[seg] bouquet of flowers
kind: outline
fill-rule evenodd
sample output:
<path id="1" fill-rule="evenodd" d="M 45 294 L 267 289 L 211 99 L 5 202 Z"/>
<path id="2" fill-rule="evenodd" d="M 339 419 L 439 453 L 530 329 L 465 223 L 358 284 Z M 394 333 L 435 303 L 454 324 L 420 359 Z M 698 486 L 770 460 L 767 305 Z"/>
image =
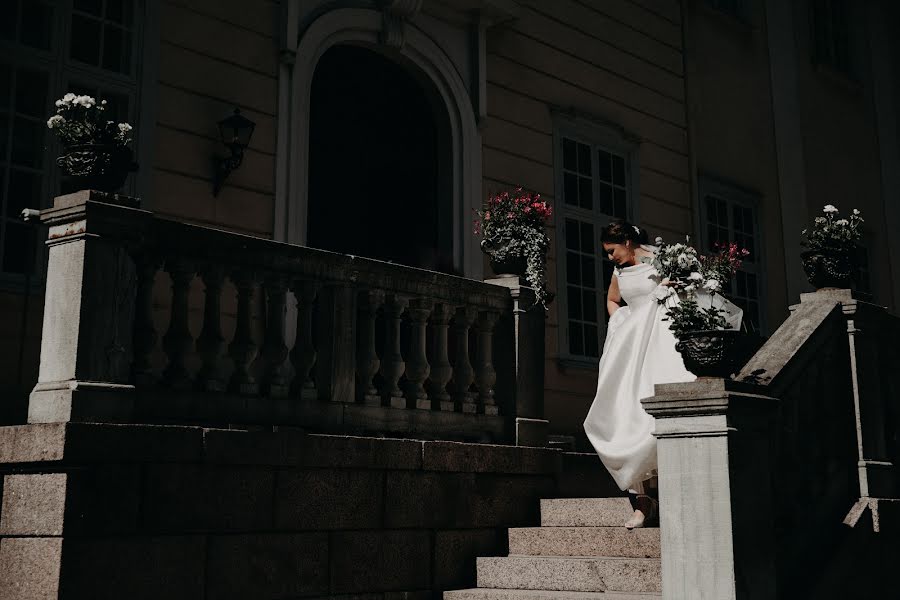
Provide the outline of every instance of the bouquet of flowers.
<path id="1" fill-rule="evenodd" d="M 660 237 L 655 242 L 660 247 L 651 261 L 666 285 L 657 296 L 659 302 L 668 306 L 666 313 L 672 332 L 680 339 L 688 332 L 731 328 L 726 318 L 727 311 L 722 308 L 725 299 L 716 299 L 749 252 L 733 244 L 715 244 L 717 253 L 709 255 L 701 255 L 690 243 L 689 237 L 684 243 L 666 245 Z M 702 306 L 698 299 L 699 295 L 709 298 L 709 306 Z M 673 294 L 677 294 L 679 301 L 674 303 L 669 300 Z"/>
<path id="2" fill-rule="evenodd" d="M 482 209 L 476 212 L 475 233 L 483 237 L 481 246 L 494 262 L 504 262 L 517 259 L 525 259 L 525 279 L 534 290 L 537 302 L 546 309 L 551 296 L 546 287 L 545 264 L 550 241 L 544 228 L 552 213 L 552 207 L 538 194 L 517 187 L 511 191 L 504 191 L 490 196 Z"/>
<path id="3" fill-rule="evenodd" d="M 68 93 L 56 102 L 56 114 L 49 118 L 47 125 L 67 147 L 89 144 L 107 145 L 124 147 L 131 143 L 132 126 L 127 123 L 118 123 L 106 119 L 105 112 L 106 100 L 98 102 L 91 96 Z"/>
<path id="4" fill-rule="evenodd" d="M 864 222 L 858 209 L 854 209 L 848 218 L 841 218 L 839 211 L 835 206 L 829 204 L 823 207 L 823 216 L 816 216 L 812 228 L 802 230 L 803 239 L 800 244 L 812 250 L 826 250 L 851 251 L 861 237 L 860 224 Z"/>

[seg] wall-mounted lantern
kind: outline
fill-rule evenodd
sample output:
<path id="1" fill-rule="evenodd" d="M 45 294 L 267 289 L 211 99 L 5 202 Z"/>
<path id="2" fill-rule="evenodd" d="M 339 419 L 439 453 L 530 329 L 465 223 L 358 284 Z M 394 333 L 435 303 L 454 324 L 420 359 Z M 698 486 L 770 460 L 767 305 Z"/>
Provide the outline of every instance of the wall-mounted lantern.
<path id="1" fill-rule="evenodd" d="M 223 144 L 229 149 L 230 155 L 216 160 L 216 171 L 214 181 L 213 195 L 217 196 L 226 178 L 241 165 L 244 151 L 249 145 L 256 124 L 240 114 L 240 110 L 235 107 L 234 114 L 218 122 L 219 131 Z"/>

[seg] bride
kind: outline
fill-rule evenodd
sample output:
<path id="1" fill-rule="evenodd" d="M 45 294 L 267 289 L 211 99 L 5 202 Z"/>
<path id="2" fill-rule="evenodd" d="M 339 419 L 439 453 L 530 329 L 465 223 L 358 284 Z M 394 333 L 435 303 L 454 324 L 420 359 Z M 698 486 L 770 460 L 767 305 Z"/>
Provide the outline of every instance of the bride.
<path id="1" fill-rule="evenodd" d="M 646 493 L 657 473 L 656 442 L 653 436 L 654 419 L 643 410 L 640 400 L 653 395 L 655 384 L 695 381 L 695 376 L 687 370 L 675 346 L 676 340 L 665 319 L 666 306 L 678 301 L 667 289 L 649 260 L 653 258 L 656 248 L 646 244 L 647 232 L 622 220 L 602 229 L 601 240 L 604 251 L 616 265 L 607 293 L 607 309 L 610 317 L 599 367 L 597 393 L 584 423 L 587 436 L 620 489 L 628 490 L 634 513 L 626 524 L 629 529 L 642 526 L 656 516 L 657 502 Z M 733 326 L 735 316 L 740 323 L 740 309 L 731 305 L 734 310 L 727 320 Z M 660 304 L 657 298 L 667 298 L 666 304 Z"/>

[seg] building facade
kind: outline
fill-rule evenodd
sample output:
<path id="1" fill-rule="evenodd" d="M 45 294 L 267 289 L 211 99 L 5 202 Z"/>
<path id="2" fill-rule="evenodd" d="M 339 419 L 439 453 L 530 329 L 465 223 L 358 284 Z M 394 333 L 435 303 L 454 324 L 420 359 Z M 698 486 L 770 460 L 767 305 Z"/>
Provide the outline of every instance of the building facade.
<path id="1" fill-rule="evenodd" d="M 799 258 L 800 232 L 825 203 L 862 210 L 866 223 L 861 290 L 896 311 L 900 292 L 900 199 L 900 123 L 900 47 L 886 28 L 898 9 L 890 2 L 723 0 L 520 0 L 332 1 L 90 0 L 17 0 L 9 4 L 0 42 L 0 192 L 2 196 L 0 300 L 0 414 L 6 422 L 20 422 L 39 367 L 46 234 L 17 217 L 22 208 L 44 208 L 65 186 L 53 161 L 60 150 L 44 124 L 57 98 L 70 91 L 106 98 L 116 117 L 134 123 L 136 159 L 142 166 L 125 189 L 156 215 L 274 240 L 481 279 L 491 275 L 471 228 L 473 213 L 490 193 L 517 184 L 533 189 L 555 203 L 548 276 L 557 298 L 547 313 L 544 404 L 552 433 L 583 447 L 581 423 L 592 400 L 605 323 L 603 298 L 611 269 L 600 254 L 599 231 L 610 219 L 625 218 L 670 241 L 689 235 L 701 245 L 734 240 L 752 251 L 729 292 L 762 334 L 774 332 L 805 285 Z M 216 123 L 237 108 L 257 125 L 240 166 L 213 195 L 214 160 L 226 153 Z M 167 329 L 170 280 L 157 277 L 154 302 L 157 331 Z M 190 305 L 190 329 L 198 337 L 204 309 L 199 298 Z M 223 324 L 227 336 L 234 331 L 237 309 L 225 299 Z"/>

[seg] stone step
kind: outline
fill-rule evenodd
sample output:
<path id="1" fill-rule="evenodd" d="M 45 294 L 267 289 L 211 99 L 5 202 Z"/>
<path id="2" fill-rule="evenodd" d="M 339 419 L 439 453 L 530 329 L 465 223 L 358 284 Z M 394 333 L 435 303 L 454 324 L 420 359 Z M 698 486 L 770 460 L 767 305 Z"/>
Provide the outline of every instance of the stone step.
<path id="1" fill-rule="evenodd" d="M 633 515 L 633 510 L 627 497 L 615 498 L 541 499 L 541 525 L 545 527 L 621 527 Z"/>
<path id="2" fill-rule="evenodd" d="M 515 528 L 509 529 L 509 555 L 546 556 L 615 557 L 646 558 L 660 558 L 660 532 L 658 528 L 648 528 L 629 530 L 619 525 L 618 527 L 561 527 Z"/>
<path id="3" fill-rule="evenodd" d="M 662 597 L 660 593 L 655 593 L 588 592 L 556 591 L 534 590 L 518 590 L 487 588 L 474 588 L 461 590 L 447 591 L 443 593 L 443 600 L 654 600 Z"/>
<path id="4" fill-rule="evenodd" d="M 661 592 L 661 564 L 659 559 L 595 557 L 591 558 L 559 557 L 533 557 L 511 556 L 507 557 L 481 557 L 477 559 L 477 587 L 482 588 L 492 588 L 561 591 L 602 592 L 612 591 L 621 592 Z"/>

